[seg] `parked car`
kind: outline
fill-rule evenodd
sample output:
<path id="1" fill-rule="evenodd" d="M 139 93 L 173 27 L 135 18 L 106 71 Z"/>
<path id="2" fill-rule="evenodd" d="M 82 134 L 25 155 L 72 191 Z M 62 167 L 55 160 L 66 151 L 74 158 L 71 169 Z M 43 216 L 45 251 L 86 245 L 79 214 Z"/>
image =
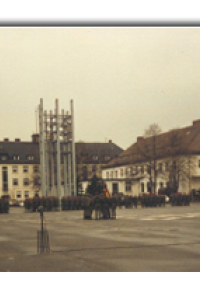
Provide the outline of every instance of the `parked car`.
<path id="1" fill-rule="evenodd" d="M 19 201 L 18 203 L 20 207 L 24 207 L 24 201 Z"/>
<path id="2" fill-rule="evenodd" d="M 19 206 L 19 202 L 15 199 L 13 199 L 9 201 L 9 206 Z"/>

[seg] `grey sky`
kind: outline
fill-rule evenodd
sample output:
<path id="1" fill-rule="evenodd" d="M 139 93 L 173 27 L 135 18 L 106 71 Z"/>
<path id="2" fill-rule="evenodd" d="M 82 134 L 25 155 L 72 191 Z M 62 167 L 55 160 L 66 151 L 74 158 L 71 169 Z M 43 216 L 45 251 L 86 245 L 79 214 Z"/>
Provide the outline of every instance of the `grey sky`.
<path id="1" fill-rule="evenodd" d="M 7 137 L 12 140 L 17 137 L 23 140 L 30 140 L 30 135 L 36 131 L 35 118 L 35 110 L 41 96 L 44 100 L 44 108 L 53 110 L 55 98 L 59 98 L 60 108 L 69 109 L 70 99 L 74 98 L 75 114 L 75 140 L 94 141 L 104 142 L 108 138 L 125 149 L 136 141 L 137 136 L 142 135 L 147 127 L 154 122 L 159 124 L 163 131 L 179 126 L 180 127 L 190 125 L 193 119 L 200 119 L 200 28 L 133 28 L 94 28 L 90 27 L 70 28 L 52 28 L 0 28 L 0 101 L 1 105 L 0 126 L 0 139 Z"/>

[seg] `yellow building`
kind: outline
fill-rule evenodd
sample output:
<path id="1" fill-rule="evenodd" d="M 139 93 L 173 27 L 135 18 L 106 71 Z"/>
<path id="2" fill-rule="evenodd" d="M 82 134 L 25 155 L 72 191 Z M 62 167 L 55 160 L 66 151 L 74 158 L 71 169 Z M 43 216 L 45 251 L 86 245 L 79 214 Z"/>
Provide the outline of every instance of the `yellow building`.
<path id="1" fill-rule="evenodd" d="M 39 135 L 35 134 L 32 137 L 32 141 L 28 142 L 21 141 L 20 139 L 15 139 L 15 141 L 11 141 L 7 138 L 0 142 L 0 197 L 3 195 L 9 195 L 11 199 L 23 200 L 28 197 L 41 196 L 40 181 L 40 167 L 39 144 Z M 107 163 L 124 150 L 119 147 L 110 141 L 107 143 L 88 143 L 80 142 L 75 144 L 76 154 L 76 164 L 77 174 L 79 177 L 79 181 L 88 183 L 92 176 L 96 175 L 101 178 L 102 176 L 102 172 L 101 168 Z M 60 161 L 63 162 L 62 156 Z M 61 167 L 63 171 L 63 163 Z M 37 184 L 35 184 L 35 180 L 37 180 Z M 84 190 L 85 185 L 83 187 Z"/>

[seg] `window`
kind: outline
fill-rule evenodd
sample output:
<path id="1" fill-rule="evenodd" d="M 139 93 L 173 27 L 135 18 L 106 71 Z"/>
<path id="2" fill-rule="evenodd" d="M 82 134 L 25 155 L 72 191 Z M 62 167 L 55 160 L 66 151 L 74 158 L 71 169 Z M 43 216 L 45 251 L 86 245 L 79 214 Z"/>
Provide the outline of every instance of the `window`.
<path id="1" fill-rule="evenodd" d="M 29 198 L 29 191 L 25 191 L 24 194 L 24 198 Z"/>
<path id="2" fill-rule="evenodd" d="M 96 172 L 96 165 L 92 165 L 92 172 Z"/>
<path id="3" fill-rule="evenodd" d="M 33 166 L 33 171 L 34 173 L 38 173 L 39 171 L 39 167 L 37 166 Z"/>
<path id="4" fill-rule="evenodd" d="M 27 158 L 27 160 L 34 160 L 34 156 L 32 155 L 28 155 Z"/>
<path id="5" fill-rule="evenodd" d="M 141 193 L 144 193 L 144 183 L 141 183 Z"/>
<path id="6" fill-rule="evenodd" d="M 131 176 L 132 168 L 131 167 L 127 167 L 126 170 L 126 174 L 127 176 Z"/>
<path id="7" fill-rule="evenodd" d="M 13 174 L 14 173 L 18 173 L 18 166 L 13 166 L 12 169 Z"/>
<path id="8" fill-rule="evenodd" d="M 165 164 L 165 171 L 169 171 L 169 165 L 167 161 Z"/>
<path id="9" fill-rule="evenodd" d="M 2 170 L 2 179 L 3 191 L 6 191 L 7 193 L 8 189 L 8 168 L 7 167 L 3 167 Z"/>
<path id="10" fill-rule="evenodd" d="M 109 178 L 109 172 L 106 172 L 106 178 Z"/>
<path id="11" fill-rule="evenodd" d="M 19 160 L 20 158 L 20 156 L 18 155 L 13 155 L 12 159 L 15 160 Z"/>
<path id="12" fill-rule="evenodd" d="M 110 177 L 113 178 L 113 171 L 110 172 Z"/>
<path id="13" fill-rule="evenodd" d="M 132 191 L 131 190 L 131 181 L 127 181 L 126 184 L 126 192 Z"/>
<path id="14" fill-rule="evenodd" d="M 118 184 L 117 183 L 113 183 L 112 186 L 113 193 L 118 193 Z"/>
<path id="15" fill-rule="evenodd" d="M 4 161 L 7 160 L 7 156 L 6 155 L 2 155 L 1 154 L 0 159 Z"/>
<path id="16" fill-rule="evenodd" d="M 121 167 L 120 172 L 120 177 L 123 177 L 123 169 Z"/>
<path id="17" fill-rule="evenodd" d="M 18 184 L 18 179 L 17 178 L 13 178 L 13 185 L 17 186 Z"/>
<path id="18" fill-rule="evenodd" d="M 24 178 L 23 180 L 23 184 L 26 186 L 30 185 L 29 184 L 29 178 Z"/>
<path id="19" fill-rule="evenodd" d="M 147 192 L 150 193 L 151 193 L 151 183 L 149 182 L 147 182 Z"/>
<path id="20" fill-rule="evenodd" d="M 162 163 L 159 163 L 158 165 L 158 169 L 161 173 L 162 169 Z"/>
<path id="21" fill-rule="evenodd" d="M 27 166 L 23 166 L 23 171 L 24 173 L 28 173 L 29 169 L 29 167 Z"/>
<path id="22" fill-rule="evenodd" d="M 105 158 L 106 161 L 110 160 L 110 158 L 111 157 L 107 156 Z"/>
<path id="23" fill-rule="evenodd" d="M 94 155 L 92 156 L 92 160 L 98 160 L 98 156 Z"/>
<path id="24" fill-rule="evenodd" d="M 116 169 L 115 174 L 116 179 L 118 176 L 118 171 Z"/>
<path id="25" fill-rule="evenodd" d="M 144 174 L 144 165 L 141 165 L 140 170 L 141 170 L 141 174 Z"/>
<path id="26" fill-rule="evenodd" d="M 21 191 L 17 191 L 16 194 L 16 198 L 19 199 L 20 199 L 22 195 Z"/>
<path id="27" fill-rule="evenodd" d="M 133 166 L 133 174 L 136 174 L 137 172 L 137 165 Z"/>
<path id="28" fill-rule="evenodd" d="M 36 191 L 34 195 L 34 197 L 39 197 L 39 191 Z"/>

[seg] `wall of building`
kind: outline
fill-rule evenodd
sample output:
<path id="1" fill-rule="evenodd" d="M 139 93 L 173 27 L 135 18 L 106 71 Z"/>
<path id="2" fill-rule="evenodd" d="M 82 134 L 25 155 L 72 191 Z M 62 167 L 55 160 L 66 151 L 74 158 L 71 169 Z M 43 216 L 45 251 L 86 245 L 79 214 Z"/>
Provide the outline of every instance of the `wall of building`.
<path id="1" fill-rule="evenodd" d="M 26 164 L 13 164 L 15 165 L 9 164 L 4 164 L 0 165 L 0 197 L 3 195 L 10 195 L 11 199 L 14 199 L 23 200 L 27 197 L 34 197 L 36 192 L 37 192 L 37 189 L 33 189 L 32 182 L 31 184 L 34 175 L 36 174 L 40 174 L 39 172 L 35 172 L 34 168 L 37 167 L 39 171 L 39 166 L 40 165 Z M 4 168 L 7 168 L 8 180 L 8 190 L 4 192 L 3 183 L 3 172 Z M 24 179 L 27 183 L 26 185 L 24 181 Z"/>
<path id="2" fill-rule="evenodd" d="M 76 169 L 78 174 L 82 179 L 84 182 L 86 179 L 90 179 L 95 175 L 99 178 L 103 177 L 102 176 L 102 171 L 101 167 L 105 165 L 99 164 L 78 164 L 76 167 Z M 84 168 L 87 168 L 87 172 L 85 175 L 84 172 Z"/>
<path id="3" fill-rule="evenodd" d="M 0 197 L 3 195 L 10 195 L 11 199 L 26 200 L 24 199 L 28 197 L 32 198 L 36 195 L 41 196 L 41 190 L 37 189 L 38 188 L 33 188 L 32 181 L 34 175 L 39 175 L 40 177 L 40 171 L 36 173 L 34 168 L 37 167 L 38 169 L 39 170 L 39 165 L 29 164 L 1 164 L 0 167 Z M 95 173 L 100 179 L 101 177 L 101 166 L 97 165 L 95 165 L 96 169 L 97 170 L 93 171 L 92 170 L 93 165 L 85 165 L 87 166 L 89 171 L 88 174 L 88 178 L 92 178 L 92 177 Z M 3 188 L 3 168 L 7 168 L 8 184 L 8 191 L 4 191 Z M 85 191 L 88 185 L 88 181 L 86 181 L 82 183 L 83 189 Z M 62 184 L 61 191 L 61 195 L 64 196 L 64 187 Z M 28 179 L 30 184 L 26 185 L 24 183 L 24 179 Z M 24 167 L 28 169 L 28 171 L 24 173 Z M 17 172 L 14 172 L 14 168 L 16 168 Z M 17 184 L 14 184 L 14 180 L 16 182 L 17 180 Z M 56 185 L 54 188 L 56 194 Z M 81 175 L 81 170 L 80 173 Z M 50 193 L 51 195 L 51 190 Z"/>
<path id="4" fill-rule="evenodd" d="M 108 168 L 102 170 L 102 177 L 105 181 L 108 189 L 111 194 L 113 193 L 113 184 L 118 184 L 118 192 L 125 194 L 132 195 L 138 195 L 141 193 L 148 193 L 148 178 L 145 178 L 145 174 L 147 174 L 145 163 L 144 164 L 144 178 L 139 181 L 133 181 L 133 177 L 129 173 L 129 169 L 134 165 L 119 166 Z M 190 176 L 191 176 L 190 180 L 180 181 L 179 186 L 179 192 L 185 193 L 189 193 L 192 189 L 200 189 L 200 155 L 194 155 L 191 159 L 191 168 L 190 172 L 191 172 Z M 168 177 L 163 175 L 159 175 L 157 179 L 157 184 L 156 193 L 160 187 L 167 187 Z M 165 162 L 167 162 L 167 159 L 163 160 L 160 160 L 156 163 L 162 163 L 162 167 L 164 171 L 165 166 Z M 127 180 L 132 182 L 130 191 L 127 191 Z"/>
<path id="5" fill-rule="evenodd" d="M 36 174 L 40 175 L 40 173 L 34 173 L 34 167 L 39 167 L 39 165 L 29 164 L 3 164 L 3 162 L 0 166 L 0 197 L 5 194 L 9 194 L 12 199 L 24 200 L 27 196 L 34 197 L 36 192 L 41 196 L 41 192 L 36 189 L 33 189 L 31 182 L 33 176 Z M 138 195 L 143 192 L 146 193 L 148 192 L 147 186 L 148 184 L 148 180 L 146 177 L 139 182 L 131 180 L 127 170 L 131 166 L 119 166 L 111 168 L 102 170 L 102 177 L 105 182 L 108 189 L 111 195 L 113 192 L 113 188 L 118 186 L 118 192 L 127 195 Z M 180 182 L 179 191 L 188 193 L 192 189 L 200 189 L 200 155 L 193 156 L 193 167 L 191 171 L 191 180 L 187 182 Z M 8 192 L 3 192 L 3 183 L 2 172 L 4 167 L 8 168 L 7 169 L 8 175 Z M 99 177 L 101 177 L 101 165 L 96 165 L 96 172 L 92 171 L 92 164 L 90 165 L 85 165 L 88 167 L 90 178 L 95 174 Z M 165 188 L 168 182 L 163 178 L 158 178 L 157 183 L 158 181 L 157 191 L 162 183 Z M 85 191 L 88 185 L 88 181 L 84 181 L 82 185 Z M 25 177 L 29 179 L 29 185 L 24 185 L 24 181 Z M 18 185 L 14 185 L 13 180 L 18 178 Z M 24 173 L 24 166 L 28 168 L 28 172 Z M 13 168 L 17 168 L 19 170 L 15 173 L 13 172 Z M 64 195 L 63 185 L 62 187 L 62 195 Z M 142 192 L 142 185 L 143 184 L 144 189 Z M 131 182 L 131 186 L 129 183 L 126 182 Z"/>

